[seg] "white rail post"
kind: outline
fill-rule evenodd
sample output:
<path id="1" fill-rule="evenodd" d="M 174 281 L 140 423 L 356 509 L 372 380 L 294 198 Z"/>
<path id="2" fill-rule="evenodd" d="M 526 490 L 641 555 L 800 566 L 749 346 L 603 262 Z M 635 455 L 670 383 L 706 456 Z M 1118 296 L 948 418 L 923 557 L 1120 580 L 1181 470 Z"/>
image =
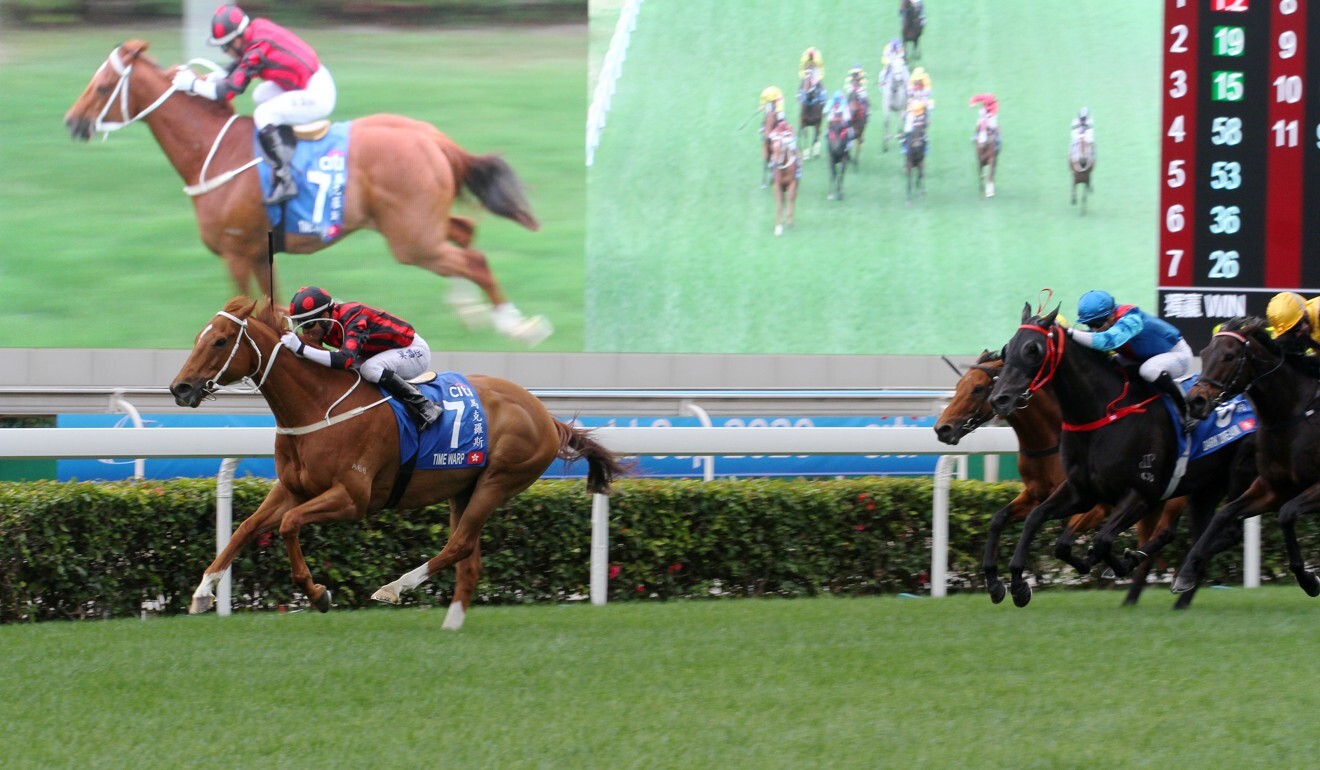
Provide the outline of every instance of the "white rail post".
<path id="1" fill-rule="evenodd" d="M 592 495 L 590 563 L 590 600 L 593 605 L 601 606 L 606 604 L 608 595 L 609 521 L 610 504 L 608 495 L 596 493 Z"/>
<path id="2" fill-rule="evenodd" d="M 232 513 L 233 479 L 239 458 L 224 458 L 221 463 L 217 478 L 216 511 L 216 551 L 217 557 L 228 544 L 232 534 Z M 232 610 L 231 567 L 225 571 L 217 586 L 216 611 L 218 616 L 229 616 Z"/>
<path id="3" fill-rule="evenodd" d="M 143 428 L 144 425 L 138 409 L 125 398 L 123 389 L 117 389 L 110 395 L 110 409 L 118 411 L 122 411 L 129 416 L 134 428 Z M 145 476 L 145 458 L 136 458 L 134 462 L 134 480 L 142 480 Z"/>
<path id="4" fill-rule="evenodd" d="M 1261 562 L 1260 548 L 1261 526 L 1261 516 L 1253 516 L 1243 521 L 1244 549 L 1243 584 L 1244 588 L 1258 588 L 1260 584 Z"/>
<path id="5" fill-rule="evenodd" d="M 696 417 L 701 426 L 707 428 L 714 426 L 706 410 L 689 399 L 682 399 L 680 403 L 680 414 L 690 414 Z M 712 481 L 714 477 L 713 464 L 714 466 L 714 455 L 705 455 L 701 460 L 703 467 L 703 481 Z M 698 461 L 694 456 L 694 464 Z"/>
<path id="6" fill-rule="evenodd" d="M 941 455 L 937 461 L 934 477 L 932 523 L 932 549 L 930 575 L 930 584 L 931 596 L 935 598 L 947 596 L 948 536 L 948 505 L 949 489 L 954 468 L 960 456 L 950 455 Z"/>

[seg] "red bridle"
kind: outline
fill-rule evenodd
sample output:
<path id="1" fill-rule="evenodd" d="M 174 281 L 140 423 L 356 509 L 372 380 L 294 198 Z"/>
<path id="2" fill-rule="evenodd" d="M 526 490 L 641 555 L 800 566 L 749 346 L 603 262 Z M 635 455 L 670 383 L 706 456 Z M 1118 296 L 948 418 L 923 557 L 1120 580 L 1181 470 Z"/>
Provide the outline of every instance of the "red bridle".
<path id="1" fill-rule="evenodd" d="M 1027 389 L 1033 393 L 1053 380 L 1063 355 L 1066 333 L 1062 327 L 1053 324 L 1047 329 L 1031 324 L 1022 324 L 1018 328 L 1033 330 L 1046 336 L 1046 352 L 1040 368 Z M 1130 381 L 1124 372 L 1124 386 L 1118 396 L 1106 406 L 1104 416 L 1089 423 L 1079 424 L 1064 422 L 1062 426 L 1064 431 L 1073 432 L 1091 431 L 1112 423 L 1127 415 L 1144 412 L 1146 405 L 1158 399 L 1158 394 L 1137 403 L 1121 407 L 1115 406 L 1126 397 L 1129 391 Z"/>

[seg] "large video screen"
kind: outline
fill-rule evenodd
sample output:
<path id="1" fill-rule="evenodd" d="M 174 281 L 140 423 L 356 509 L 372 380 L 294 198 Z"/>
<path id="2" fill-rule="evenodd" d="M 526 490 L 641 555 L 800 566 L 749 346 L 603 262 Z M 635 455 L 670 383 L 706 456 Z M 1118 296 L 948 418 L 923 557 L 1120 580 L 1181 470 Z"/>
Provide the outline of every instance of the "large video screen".
<path id="1" fill-rule="evenodd" d="M 0 345 L 15 347 L 188 348 L 211 314 L 239 292 L 227 259 L 216 256 L 247 237 L 247 222 L 219 200 L 256 193 L 244 185 L 255 169 L 194 198 L 182 189 L 196 183 L 220 128 L 201 118 L 200 97 L 176 92 L 145 118 L 152 80 L 143 70 L 174 67 L 184 60 L 180 21 L 10 26 L 0 47 L 0 166 L 6 170 L 0 193 L 0 310 L 10 331 Z M 499 154 L 518 178 L 540 228 L 535 232 L 485 209 L 469 183 L 452 210 L 476 223 L 470 247 L 481 250 L 502 293 L 527 319 L 544 318 L 554 329 L 537 351 L 581 351 L 583 346 L 585 182 L 581 130 L 587 105 L 585 0 L 579 13 L 564 21 L 412 27 L 390 23 L 384 10 L 381 26 L 283 18 L 278 3 L 262 7 L 276 21 L 284 21 L 314 47 L 337 84 L 336 121 L 387 113 L 431 123 L 473 156 Z M 471 330 L 446 302 L 457 281 L 437 273 L 482 270 L 470 253 L 438 250 L 454 233 L 444 225 L 449 196 L 428 191 L 453 185 L 451 180 L 426 176 L 430 161 L 402 147 L 369 147 L 349 146 L 350 170 L 358 157 L 409 154 L 371 174 L 348 174 L 344 206 L 366 208 L 365 226 L 313 254 L 276 254 L 276 297 L 286 302 L 301 285 L 318 284 L 339 299 L 366 302 L 412 322 L 436 350 L 523 350 L 527 345 L 486 325 Z M 131 76 L 143 84 L 127 93 L 135 123 L 84 143 L 72 141 L 63 118 L 115 48 L 130 39 L 150 43 Z M 207 179 L 217 179 L 257 152 L 250 124 L 238 123 L 207 166 Z M 322 164 L 302 178 L 314 196 L 335 170 Z M 253 86 L 233 102 L 240 116 L 253 115 Z M 124 123 L 118 91 L 103 121 Z M 218 65 L 230 61 L 218 47 L 210 49 Z M 266 259 L 264 237 L 258 239 L 257 262 Z M 401 213 L 423 200 L 421 214 Z M 313 197 L 311 207 L 330 205 Z"/>

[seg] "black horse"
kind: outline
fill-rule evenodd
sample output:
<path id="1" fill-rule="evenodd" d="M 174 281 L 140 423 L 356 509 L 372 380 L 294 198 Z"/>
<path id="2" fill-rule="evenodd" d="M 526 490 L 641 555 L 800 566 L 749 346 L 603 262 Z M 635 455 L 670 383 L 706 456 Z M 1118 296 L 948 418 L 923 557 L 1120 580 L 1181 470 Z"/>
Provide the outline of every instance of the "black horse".
<path id="1" fill-rule="evenodd" d="M 911 205 L 915 181 L 915 187 L 921 197 L 925 198 L 924 171 L 924 161 L 926 154 L 926 132 L 927 124 L 925 114 L 921 113 L 915 117 L 911 128 L 905 135 L 905 169 L 907 177 L 907 205 Z M 914 180 L 914 170 L 917 175 Z"/>
<path id="2" fill-rule="evenodd" d="M 914 61 L 920 59 L 919 40 L 924 29 L 924 20 L 918 3 L 913 0 L 901 0 L 900 9 L 900 14 L 902 22 L 902 39 L 904 46 L 905 58 Z"/>
<path id="3" fill-rule="evenodd" d="M 830 186 L 828 196 L 829 200 L 842 200 L 844 196 L 843 191 L 845 173 L 851 156 L 849 141 L 850 127 L 849 121 L 843 119 L 842 115 L 836 113 L 831 116 L 828 126 L 827 134 L 830 163 Z"/>
<path id="4" fill-rule="evenodd" d="M 820 153 L 819 139 L 821 131 L 822 119 L 827 99 L 826 89 L 812 69 L 807 71 L 802 80 L 798 93 L 798 101 L 800 106 L 798 135 L 804 159 L 809 159 L 814 155 L 818 157 Z M 808 129 L 813 129 L 812 138 L 808 140 Z"/>
<path id="5" fill-rule="evenodd" d="M 1178 478 L 1177 427 L 1154 387 L 1110 362 L 1108 354 L 1067 343 L 1066 329 L 1055 324 L 1058 308 L 1043 317 L 1033 317 L 1028 304 L 1023 311 L 1021 326 L 1005 348 L 1003 368 L 989 401 L 1001 418 L 1022 407 L 1035 390 L 1052 383 L 1062 413 L 1064 430 L 1060 448 L 1067 480 L 1029 514 L 1010 565 L 1010 591 L 1017 606 L 1026 606 L 1032 591 L 1023 577 L 1028 552 L 1037 530 L 1045 522 L 1085 511 L 1102 502 L 1115 506 L 1092 544 L 1093 561 L 1107 563 L 1118 577 L 1125 576 L 1145 558 L 1153 543 L 1140 544 L 1137 552 L 1113 553 L 1113 540 L 1167 498 L 1189 495 L 1187 511 L 1194 539 L 1200 535 L 1218 502 L 1228 493 L 1235 497 L 1255 480 L 1254 444 L 1243 439 L 1186 464 L 1185 472 Z"/>
<path id="6" fill-rule="evenodd" d="M 1320 595 L 1320 579 L 1305 568 L 1295 530 L 1297 517 L 1320 509 L 1320 410 L 1316 409 L 1320 393 L 1315 371 L 1307 368 L 1305 358 L 1289 356 L 1270 338 L 1263 318 L 1241 317 L 1228 320 L 1201 353 L 1203 374 L 1188 394 L 1189 412 L 1195 416 L 1203 416 L 1229 396 L 1245 394 L 1257 411 L 1256 463 L 1260 471 L 1259 480 L 1217 512 L 1179 570 L 1172 588 L 1176 593 L 1189 589 L 1203 574 L 1209 558 L 1234 544 L 1233 534 L 1245 518 L 1278 510 L 1278 520 L 1284 535 L 1290 567 L 1301 586 L 1310 597 Z"/>

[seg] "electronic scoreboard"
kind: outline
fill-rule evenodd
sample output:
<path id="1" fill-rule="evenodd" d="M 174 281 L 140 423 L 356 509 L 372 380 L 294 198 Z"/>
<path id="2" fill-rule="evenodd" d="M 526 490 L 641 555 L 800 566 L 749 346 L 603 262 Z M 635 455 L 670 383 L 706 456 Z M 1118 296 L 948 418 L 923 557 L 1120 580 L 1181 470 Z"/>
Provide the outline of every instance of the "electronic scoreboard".
<path id="1" fill-rule="evenodd" d="M 1165 0 L 1159 262 L 1159 315 L 1176 324 L 1198 354 L 1216 325 L 1238 314 L 1263 316 L 1269 299 L 1278 291 L 1296 289 L 1309 299 L 1320 292 L 1320 152 L 1320 44 L 1308 52 L 1308 37 L 1320 41 L 1320 2 L 1308 5 L 1307 0 Z"/>

